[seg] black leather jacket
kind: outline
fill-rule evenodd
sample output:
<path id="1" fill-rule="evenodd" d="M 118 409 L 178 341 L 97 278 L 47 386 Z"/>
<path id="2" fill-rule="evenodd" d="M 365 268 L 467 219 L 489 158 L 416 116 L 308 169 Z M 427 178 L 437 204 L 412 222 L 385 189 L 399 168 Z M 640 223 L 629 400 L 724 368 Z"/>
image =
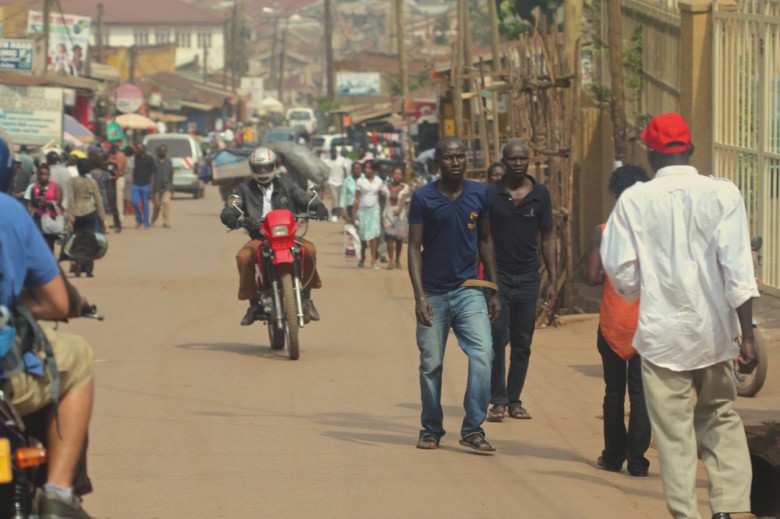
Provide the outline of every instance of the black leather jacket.
<path id="1" fill-rule="evenodd" d="M 323 203 L 317 199 L 308 205 L 311 198 L 302 188 L 285 177 L 276 176 L 273 181 L 273 192 L 271 196 L 272 209 L 287 209 L 295 213 L 305 212 L 308 207 L 313 212 L 327 211 Z M 238 186 L 233 193 L 239 196 L 242 202 L 241 207 L 247 217 L 260 219 L 263 213 L 263 194 L 257 182 L 253 179 L 249 178 Z M 229 227 L 241 217 L 240 212 L 230 205 L 222 210 L 220 217 L 223 224 Z M 264 239 L 258 230 L 252 230 L 249 235 L 253 239 Z"/>

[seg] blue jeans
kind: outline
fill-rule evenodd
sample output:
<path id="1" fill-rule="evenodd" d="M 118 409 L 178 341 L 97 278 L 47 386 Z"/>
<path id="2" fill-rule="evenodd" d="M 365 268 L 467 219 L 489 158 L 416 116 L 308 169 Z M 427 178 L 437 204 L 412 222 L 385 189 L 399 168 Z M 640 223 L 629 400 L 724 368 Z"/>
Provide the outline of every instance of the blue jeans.
<path id="1" fill-rule="evenodd" d="M 150 195 L 150 184 L 141 186 L 139 185 L 132 185 L 132 203 L 135 214 L 135 220 L 139 226 L 142 222 L 141 211 L 143 214 L 143 223 L 144 227 L 150 227 L 149 201 Z"/>
<path id="2" fill-rule="evenodd" d="M 531 345 L 535 326 L 536 310 L 540 280 L 538 271 L 535 270 L 524 274 L 514 275 L 498 272 L 499 293 L 502 305 L 500 315 L 492 327 L 492 335 L 494 354 L 491 381 L 491 403 L 515 406 L 523 405 L 520 398 L 527 374 L 531 351 Z M 506 370 L 505 351 L 506 343 L 510 344 L 510 358 L 508 374 Z"/>
<path id="3" fill-rule="evenodd" d="M 490 394 L 490 378 L 492 359 L 490 324 L 485 298 L 482 291 L 476 288 L 459 288 L 447 293 L 426 295 L 433 312 L 433 324 L 430 328 L 417 323 L 417 342 L 420 353 L 420 380 L 422 403 L 421 434 L 431 434 L 441 438 L 445 433 L 443 426 L 443 413 L 440 400 L 441 394 L 443 363 L 446 343 L 450 328 L 454 331 L 460 346 L 468 357 L 468 379 L 464 402 L 465 415 L 461 429 L 461 439 L 476 432 L 485 435 L 481 426 L 486 417 Z"/>

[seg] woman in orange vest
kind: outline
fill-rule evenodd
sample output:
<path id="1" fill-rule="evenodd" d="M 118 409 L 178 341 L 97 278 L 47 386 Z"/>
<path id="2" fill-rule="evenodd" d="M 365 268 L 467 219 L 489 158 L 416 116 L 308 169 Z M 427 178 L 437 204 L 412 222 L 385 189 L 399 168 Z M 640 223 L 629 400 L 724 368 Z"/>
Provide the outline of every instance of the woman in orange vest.
<path id="1" fill-rule="evenodd" d="M 644 477 L 648 475 L 649 462 L 645 455 L 650 443 L 651 429 L 645 402 L 641 374 L 641 359 L 632 345 L 632 340 L 637 327 L 640 300 L 630 302 L 622 298 L 615 290 L 608 276 L 604 273 L 599 252 L 604 224 L 595 227 L 588 261 L 587 276 L 588 283 L 592 286 L 603 284 L 603 293 L 601 305 L 597 346 L 602 359 L 603 373 L 606 388 L 603 402 L 604 448 L 596 463 L 602 469 L 619 472 L 626 460 L 629 474 L 636 477 Z M 623 191 L 635 183 L 648 181 L 649 177 L 642 167 L 628 165 L 617 168 L 610 178 L 609 189 L 616 200 Z M 628 429 L 626 429 L 624 418 L 624 406 L 626 387 L 628 387 L 630 410 Z"/>

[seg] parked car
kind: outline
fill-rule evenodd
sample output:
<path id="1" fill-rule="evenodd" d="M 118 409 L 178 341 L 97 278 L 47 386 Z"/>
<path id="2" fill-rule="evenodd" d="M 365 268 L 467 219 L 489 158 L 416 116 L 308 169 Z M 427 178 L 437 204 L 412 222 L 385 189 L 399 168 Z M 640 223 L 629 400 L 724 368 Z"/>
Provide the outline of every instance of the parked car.
<path id="1" fill-rule="evenodd" d="M 201 147 L 195 138 L 186 134 L 153 134 L 145 136 L 143 143 L 149 154 L 156 158 L 156 149 L 163 145 L 167 146 L 167 156 L 171 159 L 173 166 L 173 178 L 174 192 L 180 192 L 192 194 L 194 198 L 200 198 L 204 195 L 205 184 L 198 177 L 203 158 Z"/>
<path id="2" fill-rule="evenodd" d="M 331 149 L 335 147 L 339 154 L 345 148 L 348 152 L 353 150 L 353 146 L 348 143 L 346 134 L 326 134 L 322 135 L 315 135 L 311 137 L 309 144 L 314 154 L 317 155 L 322 151 L 326 157 L 328 157 Z"/>
<path id="3" fill-rule="evenodd" d="M 304 107 L 295 107 L 287 110 L 285 118 L 290 126 L 295 127 L 305 128 L 308 133 L 312 134 L 316 132 L 318 124 L 316 115 L 313 109 Z"/>

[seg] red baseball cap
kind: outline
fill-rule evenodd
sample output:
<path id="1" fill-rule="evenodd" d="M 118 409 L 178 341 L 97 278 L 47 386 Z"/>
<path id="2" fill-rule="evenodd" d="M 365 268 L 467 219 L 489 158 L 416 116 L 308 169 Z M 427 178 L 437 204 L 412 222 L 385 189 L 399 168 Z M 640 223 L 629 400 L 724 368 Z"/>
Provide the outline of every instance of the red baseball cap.
<path id="1" fill-rule="evenodd" d="M 683 152 L 689 149 L 691 144 L 690 131 L 686 122 L 682 116 L 676 113 L 668 113 L 652 118 L 646 129 L 640 133 L 640 137 L 647 145 L 651 149 L 659 153 L 666 154 L 671 154 Z"/>

